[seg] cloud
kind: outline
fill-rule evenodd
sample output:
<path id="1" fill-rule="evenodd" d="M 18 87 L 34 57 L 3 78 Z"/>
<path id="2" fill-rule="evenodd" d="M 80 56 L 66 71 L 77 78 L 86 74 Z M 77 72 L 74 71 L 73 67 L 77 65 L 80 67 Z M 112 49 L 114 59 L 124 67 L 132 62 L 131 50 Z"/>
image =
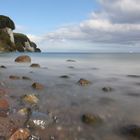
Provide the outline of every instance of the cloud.
<path id="1" fill-rule="evenodd" d="M 38 43 L 42 42 L 44 38 L 44 37 L 31 34 L 27 34 L 27 35 L 31 41 Z"/>
<path id="2" fill-rule="evenodd" d="M 84 21 L 83 21 L 78 25 L 73 25 L 62 27 L 58 29 L 55 31 L 47 33 L 44 37 L 44 40 L 53 42 L 70 41 L 80 41 L 104 44 L 102 43 L 129 44 L 135 44 L 140 43 L 140 13 L 140 1 L 138 0 L 99 0 L 99 1 L 101 5 L 101 9 L 98 11 L 93 11 L 91 14 L 90 18 Z"/>
<path id="3" fill-rule="evenodd" d="M 140 1 L 138 0 L 99 0 L 102 7 L 103 8 L 101 12 L 102 14 L 107 15 L 107 16 L 112 22 L 129 23 L 139 23 L 140 21 Z"/>
<path id="4" fill-rule="evenodd" d="M 55 47 L 62 48 L 60 47 L 61 45 L 64 50 L 64 46 L 67 47 L 67 45 L 69 50 L 71 46 L 77 47 L 74 43 L 80 44 L 83 47 L 81 44 L 84 44 L 86 47 L 86 44 L 90 44 L 88 49 L 94 46 L 93 44 L 96 44 L 96 46 L 104 46 L 112 44 L 115 46 L 120 46 L 120 48 L 124 45 L 129 48 L 131 46 L 138 46 L 140 43 L 140 0 L 98 0 L 100 5 L 100 10 L 96 11 L 93 11 L 90 15 L 89 19 L 87 19 L 78 24 L 77 24 L 62 26 L 56 30 L 51 32 L 49 32 L 44 35 L 40 37 L 32 35 L 28 35 L 30 39 L 36 42 L 37 42 L 41 45 L 41 44 L 45 45 L 49 47 Z M 71 43 L 67 44 L 69 43 L 67 42 L 73 42 Z"/>

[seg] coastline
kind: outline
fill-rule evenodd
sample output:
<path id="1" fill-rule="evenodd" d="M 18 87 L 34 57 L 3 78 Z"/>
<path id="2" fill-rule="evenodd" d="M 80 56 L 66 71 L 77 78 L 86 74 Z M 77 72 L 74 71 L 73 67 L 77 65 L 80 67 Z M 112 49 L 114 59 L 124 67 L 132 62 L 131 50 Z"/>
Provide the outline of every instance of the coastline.
<path id="1" fill-rule="evenodd" d="M 37 127 L 38 128 L 31 129 L 31 134 L 37 136 L 44 140 L 53 137 L 58 140 L 66 140 L 82 139 L 89 140 L 94 138 L 97 140 L 105 140 L 109 138 L 115 140 L 125 140 L 124 136 L 119 135 L 113 131 L 115 127 L 119 127 L 123 124 L 127 124 L 131 123 L 138 124 L 140 123 L 139 117 L 140 115 L 138 106 L 140 105 L 139 100 L 140 95 L 139 92 L 139 82 L 140 68 L 137 64 L 139 55 L 129 56 L 130 55 L 123 56 L 124 60 L 120 56 L 108 55 L 98 55 L 88 54 L 83 57 L 85 55 L 69 54 L 60 55 L 52 54 L 33 54 L 27 53 L 31 58 L 33 62 L 29 63 L 15 63 L 14 61 L 17 56 L 22 54 L 18 53 L 16 54 L 0 54 L 0 65 L 6 66 L 6 69 L 0 67 L 0 90 L 2 94 L 1 98 L 7 99 L 10 107 L 6 118 L 1 117 L 0 121 L 0 135 L 9 136 L 11 132 L 9 129 L 16 129 L 24 126 L 26 118 L 25 116 L 21 116 L 16 112 L 25 107 L 30 107 L 34 111 L 40 112 L 48 116 L 48 112 L 54 117 L 56 118 L 56 122 L 51 124 L 43 130 Z M 85 113 L 92 113 L 100 116 L 104 123 L 97 127 L 93 127 L 83 123 L 80 116 Z M 29 95 L 31 94 L 35 94 L 39 100 L 36 106 L 21 102 L 21 97 L 25 95 Z M 77 84 L 80 78 L 84 78 L 90 81 L 92 83 L 84 87 Z M 34 82 L 40 83 L 44 86 L 42 90 L 38 90 L 31 88 Z M 114 90 L 110 92 L 105 92 L 101 89 L 104 87 L 110 87 Z M 21 77 L 17 81 L 9 78 L 10 75 L 15 75 Z M 31 63 L 35 63 L 40 64 L 40 68 L 31 68 Z M 10 121 L 12 119 L 14 125 L 10 126 L 6 122 Z M 25 80 L 21 78 L 24 76 L 28 77 L 32 80 Z M 1 125 L 1 122 L 5 122 L 6 127 Z M 60 76 L 68 76 L 67 78 L 63 78 Z M 76 62 L 69 61 L 67 60 L 73 60 Z"/>

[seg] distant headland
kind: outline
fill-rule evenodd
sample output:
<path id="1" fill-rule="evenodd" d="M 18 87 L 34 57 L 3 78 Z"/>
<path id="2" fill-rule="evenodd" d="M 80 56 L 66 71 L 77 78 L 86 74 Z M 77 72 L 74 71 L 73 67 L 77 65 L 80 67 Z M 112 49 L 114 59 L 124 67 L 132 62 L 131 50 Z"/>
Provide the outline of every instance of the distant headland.
<path id="1" fill-rule="evenodd" d="M 37 45 L 28 38 L 25 34 L 19 33 L 14 33 L 13 31 L 15 28 L 15 24 L 9 17 L 2 15 L 0 15 L 0 52 L 11 52 L 15 51 L 20 52 L 41 52 L 41 51 L 38 47 L 37 49 Z"/>

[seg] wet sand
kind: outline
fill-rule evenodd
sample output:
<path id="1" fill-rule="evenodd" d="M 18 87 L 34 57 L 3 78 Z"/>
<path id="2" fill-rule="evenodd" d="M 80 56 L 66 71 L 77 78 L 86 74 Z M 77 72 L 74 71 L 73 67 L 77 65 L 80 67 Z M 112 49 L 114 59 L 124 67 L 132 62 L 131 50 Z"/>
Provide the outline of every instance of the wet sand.
<path id="1" fill-rule="evenodd" d="M 50 119 L 53 119 L 53 122 L 49 123 L 45 129 L 38 127 L 29 128 L 32 135 L 39 137 L 43 140 L 114 140 L 133 140 L 137 138 L 121 135 L 120 128 L 128 124 L 135 124 L 140 125 L 140 91 L 139 65 L 134 64 L 132 60 L 129 64 L 124 62 L 117 62 L 109 59 L 103 60 L 105 62 L 101 66 L 101 61 L 95 62 L 90 59 L 90 61 L 82 59 L 74 58 L 75 62 L 71 61 L 67 61 L 69 57 L 61 59 L 39 58 L 31 55 L 32 63 L 39 63 L 41 67 L 39 68 L 34 68 L 30 67 L 30 64 L 19 64 L 14 62 L 16 55 L 5 59 L 2 57 L 0 64 L 6 66 L 6 68 L 0 68 L 0 97 L 7 100 L 10 106 L 6 118 L 0 112 L 0 136 L 4 136 L 7 140 L 15 129 L 28 127 L 25 124 L 27 117 L 19 115 L 17 112 L 21 109 L 25 107 L 31 108 L 32 111 L 39 112 L 47 115 L 51 114 Z M 92 125 L 86 124 L 82 122 L 81 116 L 86 113 L 95 114 L 99 116 L 102 120 L 102 124 Z M 23 102 L 21 97 L 25 95 L 29 95 L 32 94 L 37 95 L 39 102 L 35 105 L 33 105 Z M 81 86 L 77 83 L 83 77 L 91 82 L 89 85 Z M 45 88 L 38 90 L 31 87 L 34 82 L 40 82 Z M 9 78 L 10 75 L 15 75 L 20 77 L 20 79 L 14 80 Z M 101 89 L 104 87 L 111 87 L 111 91 L 106 92 Z M 23 75 L 28 77 L 32 80 L 26 80 L 22 79 Z M 65 75 L 69 77 L 60 77 Z"/>

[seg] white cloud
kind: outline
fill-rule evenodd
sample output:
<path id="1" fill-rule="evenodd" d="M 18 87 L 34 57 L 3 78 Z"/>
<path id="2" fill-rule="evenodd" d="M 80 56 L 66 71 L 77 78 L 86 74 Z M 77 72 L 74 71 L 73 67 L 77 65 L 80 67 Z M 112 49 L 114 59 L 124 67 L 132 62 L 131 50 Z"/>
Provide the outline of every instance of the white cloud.
<path id="1" fill-rule="evenodd" d="M 118 44 L 123 43 L 121 44 L 134 43 L 139 43 L 140 29 L 140 22 L 139 24 L 140 18 L 140 1 L 138 0 L 100 0 L 100 1 L 102 8 L 100 11 L 95 12 L 91 13 L 91 18 L 86 20 L 82 22 L 78 25 L 68 26 L 63 28 L 63 27 L 53 32 L 48 33 L 45 37 L 44 39 L 53 41 L 70 40 L 85 41 L 89 42 L 110 43 L 114 43 Z"/>
<path id="2" fill-rule="evenodd" d="M 91 14 L 90 18 L 84 21 L 83 21 L 77 25 L 74 24 L 58 28 L 58 29 L 52 32 L 50 32 L 45 35 L 41 37 L 30 35 L 28 36 L 33 40 L 39 42 L 43 42 L 47 44 L 47 43 L 51 46 L 53 43 L 58 44 L 60 44 L 56 46 L 62 45 L 63 43 L 72 42 L 79 42 L 97 44 L 101 44 L 102 46 L 105 44 L 128 45 L 130 48 L 130 45 L 135 45 L 140 44 L 140 0 L 98 0 L 101 5 L 101 9 L 98 11 L 93 11 Z"/>
<path id="3" fill-rule="evenodd" d="M 109 19 L 110 19 L 115 22 L 120 22 L 131 23 L 140 22 L 140 1 L 138 0 L 100 0 L 101 5 L 103 9 L 102 10 L 101 12 L 107 15 Z"/>
<path id="4" fill-rule="evenodd" d="M 41 36 L 34 35 L 30 34 L 27 34 L 28 38 L 32 41 L 38 43 L 42 42 L 44 38 Z"/>

